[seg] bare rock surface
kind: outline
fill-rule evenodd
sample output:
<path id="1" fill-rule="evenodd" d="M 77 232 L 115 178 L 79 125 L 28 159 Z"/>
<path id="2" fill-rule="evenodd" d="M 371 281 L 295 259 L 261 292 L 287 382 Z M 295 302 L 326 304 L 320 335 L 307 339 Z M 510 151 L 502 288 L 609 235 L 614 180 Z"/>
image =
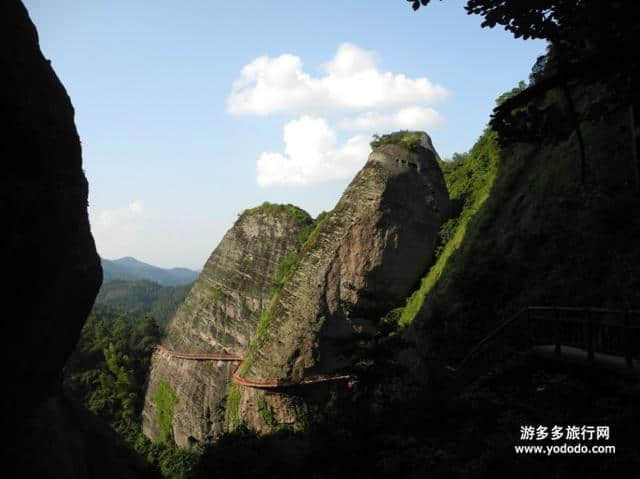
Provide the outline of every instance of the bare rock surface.
<path id="1" fill-rule="evenodd" d="M 272 206 L 268 208 L 256 208 L 244 213 L 227 233 L 209 258 L 200 276 L 171 321 L 163 345 L 172 350 L 193 353 L 224 353 L 242 355 L 256 330 L 258 319 L 269 302 L 277 269 L 286 256 L 299 246 L 298 235 L 303 227 L 311 224 L 311 218 L 301 210 L 291 206 Z M 162 383 L 172 390 L 177 398 L 171 423 L 171 436 L 178 445 L 185 447 L 197 442 L 209 442 L 223 431 L 227 384 L 237 363 L 218 361 L 196 361 L 171 358 L 164 354 L 157 352 L 153 355 L 143 414 L 143 432 L 152 439 L 159 439 L 157 406 L 155 396 L 158 386 Z"/>

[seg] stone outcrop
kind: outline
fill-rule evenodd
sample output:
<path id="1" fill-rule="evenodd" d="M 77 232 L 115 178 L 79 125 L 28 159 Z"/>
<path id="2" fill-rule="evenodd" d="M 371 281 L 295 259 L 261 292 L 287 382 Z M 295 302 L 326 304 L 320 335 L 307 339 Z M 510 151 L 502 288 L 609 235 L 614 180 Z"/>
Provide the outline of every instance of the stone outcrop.
<path id="1" fill-rule="evenodd" d="M 278 266 L 287 256 L 299 247 L 299 233 L 311 223 L 311 218 L 301 210 L 289 205 L 268 205 L 244 212 L 210 256 L 200 276 L 171 321 L 163 345 L 170 349 L 195 353 L 225 353 L 243 355 L 256 328 L 261 313 L 269 303 Z M 143 431 L 150 438 L 157 439 L 161 437 L 163 427 L 158 420 L 159 409 L 156 399 L 159 389 L 170 390 L 177 399 L 171 419 L 170 434 L 177 444 L 184 447 L 198 441 L 212 441 L 223 429 L 226 392 L 231 373 L 236 364 L 232 362 L 195 361 L 170 358 L 157 351 L 152 358 L 143 414 Z"/>
<path id="2" fill-rule="evenodd" d="M 419 133 L 420 145 L 410 151 L 397 144 L 386 144 L 375 149 L 364 167 L 353 180 L 334 209 L 317 228 L 304 246 L 295 271 L 264 316 L 263 331 L 245 355 L 247 359 L 238 373 L 241 377 L 257 381 L 278 379 L 283 382 L 296 382 L 315 374 L 328 374 L 349 369 L 350 364 L 349 351 L 360 334 L 375 331 L 375 325 L 381 314 L 390 308 L 401 304 L 433 261 L 439 228 L 450 212 L 449 198 L 430 138 L 424 133 Z M 268 429 L 267 421 L 278 423 L 296 423 L 295 409 L 284 393 L 268 393 L 237 385 L 241 397 L 231 407 L 232 423 L 243 422 L 258 431 Z"/>
<path id="3" fill-rule="evenodd" d="M 3 76 L 0 91 L 0 118 L 2 171 L 0 175 L 0 209 L 2 221 L 0 260 L 7 283 L 3 288 L 3 307 L 7 312 L 1 322 L 3 378 L 1 405 L 3 428 L 8 438 L 15 432 L 15 428 L 58 384 L 63 366 L 78 339 L 82 325 L 89 313 L 101 283 L 102 273 L 89 225 L 87 210 L 88 185 L 82 169 L 81 147 L 74 121 L 74 110 L 67 94 L 52 68 L 40 51 L 37 33 L 23 5 L 18 0 L 5 0 L 0 3 L 0 70 Z"/>
<path id="4" fill-rule="evenodd" d="M 0 4 L 0 114 L 2 172 L 0 176 L 0 213 L 2 220 L 0 259 L 7 282 L 3 288 L 2 304 L 6 312 L 1 322 L 3 390 L 0 405 L 3 436 L 0 448 L 0 459 L 6 468 L 18 471 L 21 477 L 107 478 L 160 477 L 139 457 L 135 456 L 103 421 L 63 396 L 60 384 L 63 366 L 73 350 L 100 287 L 102 276 L 100 262 L 90 230 L 87 209 L 88 185 L 82 169 L 81 145 L 74 122 L 74 110 L 66 91 L 40 50 L 37 33 L 24 6 L 18 0 L 3 0 Z"/>

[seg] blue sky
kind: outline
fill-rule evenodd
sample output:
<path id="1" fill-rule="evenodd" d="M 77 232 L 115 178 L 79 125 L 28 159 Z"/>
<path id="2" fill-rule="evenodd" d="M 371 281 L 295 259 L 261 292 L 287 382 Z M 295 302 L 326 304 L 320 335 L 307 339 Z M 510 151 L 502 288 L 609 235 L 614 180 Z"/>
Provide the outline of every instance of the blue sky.
<path id="1" fill-rule="evenodd" d="M 313 214 L 332 208 L 355 172 L 365 163 L 370 135 L 406 127 L 427 130 L 442 158 L 469 149 L 488 121 L 496 97 L 527 77 L 533 63 L 546 47 L 542 42 L 517 40 L 501 29 L 480 29 L 481 17 L 466 15 L 461 0 L 437 1 L 415 13 L 404 0 L 337 1 L 241 1 L 24 0 L 39 33 L 41 47 L 69 93 L 76 112 L 76 124 L 82 141 L 84 168 L 90 184 L 89 212 L 98 250 L 106 258 L 132 256 L 159 266 L 201 267 L 240 211 L 265 201 L 295 203 Z"/>

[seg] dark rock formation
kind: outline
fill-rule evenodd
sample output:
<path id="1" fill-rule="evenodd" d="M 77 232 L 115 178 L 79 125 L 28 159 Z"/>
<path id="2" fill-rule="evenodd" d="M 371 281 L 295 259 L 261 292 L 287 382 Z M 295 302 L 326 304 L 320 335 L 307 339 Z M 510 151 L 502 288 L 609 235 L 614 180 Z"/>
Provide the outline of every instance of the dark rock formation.
<path id="1" fill-rule="evenodd" d="M 36 477 L 40 479 L 76 478 L 81 479 L 161 479 L 163 476 L 141 456 L 137 455 L 109 425 L 79 404 L 60 394 L 49 397 L 31 414 L 21 426 L 5 453 L 7 467 L 11 466 L 12 470 L 20 471 L 20 477 Z"/>
<path id="2" fill-rule="evenodd" d="M 244 213 L 226 234 L 207 262 L 200 276 L 170 323 L 164 345 L 171 349 L 193 353 L 224 353 L 242 355 L 255 331 L 258 318 L 267 305 L 272 291 L 276 270 L 285 257 L 299 246 L 298 236 L 302 228 L 311 224 L 311 218 L 305 213 L 291 206 L 273 206 L 266 208 L 257 208 Z M 227 385 L 236 362 L 195 361 L 174 359 L 160 353 L 155 353 L 152 360 L 143 414 L 143 432 L 152 439 L 159 439 L 158 407 L 155 400 L 159 385 L 167 386 L 175 393 L 177 400 L 171 421 L 171 434 L 177 444 L 184 447 L 196 441 L 210 441 L 221 432 L 224 424 L 224 410 Z"/>
<path id="3" fill-rule="evenodd" d="M 449 213 L 449 198 L 430 138 L 424 133 L 420 133 L 420 145 L 412 152 L 396 144 L 385 144 L 372 152 L 367 163 L 350 184 L 335 208 L 318 227 L 304 246 L 297 268 L 267 312 L 268 322 L 264 326 L 265 331 L 245 356 L 247 360 L 239 372 L 241 376 L 255 381 L 274 380 L 296 382 L 309 375 L 328 374 L 348 368 L 350 361 L 348 351 L 355 343 L 357 335 L 374 331 L 381 313 L 402 303 L 433 261 L 439 228 Z M 242 396 L 230 413 L 233 423 L 243 422 L 259 431 L 267 428 L 263 411 L 269 407 L 268 419 L 281 423 L 294 423 L 296 419 L 291 403 L 281 394 L 265 394 L 258 390 L 238 386 Z"/>
<path id="4" fill-rule="evenodd" d="M 7 437 L 31 410 L 46 397 L 51 387 L 58 381 L 63 366 L 74 346 L 100 286 L 102 274 L 99 260 L 90 231 L 87 210 L 88 185 L 82 169 L 80 142 L 74 124 L 74 110 L 64 88 L 39 48 L 37 33 L 23 5 L 18 0 L 5 0 L 0 3 L 0 70 L 2 74 L 0 93 L 1 132 L 0 153 L 3 163 L 0 175 L 0 209 L 2 221 L 0 260 L 7 283 L 3 290 L 3 306 L 5 314 L 1 322 L 3 377 L 3 391 L 0 408 Z"/>

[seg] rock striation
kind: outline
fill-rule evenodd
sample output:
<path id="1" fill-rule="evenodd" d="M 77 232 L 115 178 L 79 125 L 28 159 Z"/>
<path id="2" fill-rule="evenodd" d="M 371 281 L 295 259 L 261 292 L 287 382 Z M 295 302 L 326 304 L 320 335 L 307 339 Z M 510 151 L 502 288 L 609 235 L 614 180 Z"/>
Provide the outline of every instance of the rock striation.
<path id="1" fill-rule="evenodd" d="M 255 331 L 261 313 L 269 303 L 278 266 L 300 246 L 299 234 L 313 222 L 308 214 L 290 205 L 264 205 L 243 213 L 210 256 L 198 279 L 171 321 L 163 345 L 170 349 L 195 353 L 223 353 L 243 355 Z M 152 358 L 143 414 L 143 431 L 149 437 L 157 440 L 168 434 L 179 446 L 186 447 L 200 441 L 211 441 L 223 431 L 227 386 L 236 363 L 224 362 L 179 360 L 156 351 Z M 163 391 L 177 399 L 168 419 L 158 402 Z"/>
<path id="2" fill-rule="evenodd" d="M 431 140 L 427 133 L 410 133 L 420 140 L 409 149 L 399 144 L 385 144 L 373 150 L 366 164 L 349 185 L 334 210 L 323 220 L 305 243 L 295 270 L 263 316 L 259 334 L 245 355 L 246 360 L 239 372 L 240 377 L 257 381 L 275 379 L 285 382 L 296 382 L 315 374 L 329 374 L 348 369 L 350 365 L 349 353 L 360 334 L 375 331 L 377 321 L 381 314 L 402 303 L 433 261 L 440 226 L 448 217 L 450 208 L 449 197 Z M 267 392 L 241 386 L 233 386 L 239 390 L 239 398 L 229 405 L 228 420 L 232 426 L 242 422 L 260 432 L 280 423 L 296 424 L 296 408 L 283 391 Z"/>

